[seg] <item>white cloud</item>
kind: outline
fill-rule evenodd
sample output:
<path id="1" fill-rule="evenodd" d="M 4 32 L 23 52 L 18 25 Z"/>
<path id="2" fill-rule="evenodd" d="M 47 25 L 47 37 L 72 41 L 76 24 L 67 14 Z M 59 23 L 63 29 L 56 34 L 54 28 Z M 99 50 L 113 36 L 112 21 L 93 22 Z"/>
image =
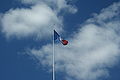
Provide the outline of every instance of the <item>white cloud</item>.
<path id="1" fill-rule="evenodd" d="M 52 34 L 53 28 L 53 24 L 55 24 L 55 28 L 54 29 L 56 29 L 58 31 L 62 31 L 62 27 L 63 25 L 62 20 L 63 22 L 62 18 L 63 19 L 62 15 L 58 15 L 62 8 L 63 9 L 64 9 L 72 13 L 76 13 L 77 11 L 78 10 L 74 7 L 70 5 L 67 5 L 67 1 L 65 0 L 55 0 L 57 1 L 53 0 L 21 0 L 23 4 L 24 3 L 29 4 L 35 4 L 33 5 L 29 8 L 24 8 L 10 9 L 9 11 L 2 15 L 1 21 L 2 31 L 6 36 L 8 38 L 12 36 L 16 36 L 17 38 L 26 37 L 33 35 L 35 35 L 40 39 L 44 38 L 42 37 L 44 36 L 48 37 L 49 36 Z"/>
<path id="2" fill-rule="evenodd" d="M 119 18 L 120 12 L 120 2 L 118 2 L 107 8 L 102 10 L 100 14 L 95 14 L 93 18 L 88 19 L 84 24 L 74 36 L 74 37 L 68 39 L 69 41 L 69 45 L 65 46 L 64 46 L 60 44 L 55 44 L 55 53 L 56 67 L 56 71 L 61 71 L 65 72 L 68 76 L 66 76 L 66 80 L 72 80 L 71 76 L 77 80 L 96 80 L 103 76 L 105 77 L 109 76 L 109 74 L 107 68 L 113 67 L 116 63 L 118 60 L 119 53 L 120 51 L 119 47 L 120 40 L 119 36 L 120 17 Z M 77 12 L 77 9 L 72 6 L 67 4 L 67 0 L 22 0 L 23 3 L 29 4 L 33 4 L 31 8 L 12 9 L 2 15 L 1 20 L 2 28 L 2 32 L 8 37 L 15 36 L 19 38 L 34 35 L 36 35 L 41 39 L 45 37 L 43 36 L 47 37 L 52 34 L 53 29 L 52 25 L 54 24 L 58 25 L 56 27 L 57 31 L 61 30 L 63 29 L 59 26 L 62 25 L 62 20 L 58 14 L 61 10 L 62 9 L 68 10 L 69 11 L 73 13 Z M 38 60 L 39 62 L 45 66 L 47 65 L 51 66 L 52 64 L 52 44 L 47 44 L 49 45 L 45 45 L 41 48 L 39 50 L 35 49 L 29 49 L 27 53 Z"/>
<path id="3" fill-rule="evenodd" d="M 101 14 L 97 15 L 99 14 L 94 14 L 94 18 L 92 18 L 88 19 L 88 22 L 92 22 L 96 23 L 96 22 L 101 24 L 104 25 L 104 23 L 105 23 L 111 20 L 113 21 L 113 19 L 116 20 L 116 19 L 120 19 L 120 17 L 118 16 L 120 13 L 119 9 L 120 10 L 119 4 L 120 6 L 120 2 L 116 3 L 118 4 L 114 3 L 113 5 L 109 6 L 109 8 L 106 8 L 101 11 Z"/>
<path id="4" fill-rule="evenodd" d="M 59 12 L 63 9 L 64 9 L 72 13 L 76 13 L 77 11 L 77 9 L 71 5 L 67 4 L 67 2 L 71 1 L 69 0 L 21 0 L 22 3 L 27 4 L 35 4 L 44 3 L 55 9 L 58 13 Z"/>
<path id="5" fill-rule="evenodd" d="M 25 37 L 30 36 L 35 34 L 36 35 L 40 37 L 41 39 L 41 37 L 50 35 L 53 33 L 51 32 L 53 29 L 53 24 L 56 24 L 56 29 L 61 30 L 62 28 L 58 26 L 62 25 L 62 19 L 60 19 L 57 15 L 51 8 L 44 4 L 39 4 L 41 5 L 36 5 L 32 7 L 29 9 L 25 8 L 27 9 L 22 8 L 24 9 L 14 9 L 14 10 L 12 9 L 5 13 L 2 18 L 1 23 L 2 21 L 2 32 L 6 34 L 7 37 L 15 36 L 19 38 L 20 37 Z"/>
<path id="6" fill-rule="evenodd" d="M 120 55 L 120 51 L 119 47 L 120 40 L 118 32 L 120 29 L 119 30 L 120 22 L 120 16 L 119 18 L 120 12 L 120 2 L 118 2 L 107 8 L 103 10 L 102 11 L 99 15 L 93 16 L 95 17 L 88 20 L 84 24 L 74 36 L 74 37 L 67 39 L 69 40 L 69 44 L 66 46 L 64 46 L 60 44 L 55 44 L 55 53 L 56 67 L 56 71 L 62 71 L 66 73 L 68 75 L 66 79 L 68 80 L 72 80 L 72 78 L 75 78 L 75 80 L 97 80 L 103 77 L 105 78 L 109 76 L 109 73 L 108 68 L 110 68 L 114 66 L 117 62 Z M 39 49 L 40 50 L 34 49 L 28 50 L 28 52 L 27 53 L 36 59 L 42 64 L 45 66 L 47 65 L 51 66 L 52 64 L 52 44 L 48 44 Z M 107 16 L 105 15 L 108 14 Z"/>

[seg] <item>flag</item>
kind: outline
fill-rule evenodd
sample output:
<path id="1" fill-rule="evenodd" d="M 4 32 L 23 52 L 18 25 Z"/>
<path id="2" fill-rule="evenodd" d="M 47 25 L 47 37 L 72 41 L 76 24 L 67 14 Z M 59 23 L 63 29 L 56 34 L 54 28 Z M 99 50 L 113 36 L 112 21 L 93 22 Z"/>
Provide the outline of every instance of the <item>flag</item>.
<path id="1" fill-rule="evenodd" d="M 58 39 L 63 45 L 67 45 L 68 43 L 68 41 L 61 38 L 61 37 L 54 29 L 54 41 Z"/>

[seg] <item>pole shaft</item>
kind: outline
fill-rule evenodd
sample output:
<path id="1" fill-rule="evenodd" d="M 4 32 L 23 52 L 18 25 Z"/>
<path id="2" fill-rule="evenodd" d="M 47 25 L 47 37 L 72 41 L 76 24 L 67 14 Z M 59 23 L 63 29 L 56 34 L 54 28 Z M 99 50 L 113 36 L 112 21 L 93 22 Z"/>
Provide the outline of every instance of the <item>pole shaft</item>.
<path id="1" fill-rule="evenodd" d="M 53 32 L 53 80 L 55 80 L 55 54 L 54 41 L 54 30 Z"/>

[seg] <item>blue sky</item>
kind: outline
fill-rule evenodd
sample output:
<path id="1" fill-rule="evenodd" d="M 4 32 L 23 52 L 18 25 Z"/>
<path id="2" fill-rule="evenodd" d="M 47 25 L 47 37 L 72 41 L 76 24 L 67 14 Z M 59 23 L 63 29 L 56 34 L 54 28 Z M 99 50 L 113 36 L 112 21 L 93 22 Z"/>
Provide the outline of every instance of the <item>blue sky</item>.
<path id="1" fill-rule="evenodd" d="M 115 17 L 104 20 L 101 19 L 100 14 L 103 14 L 108 10 L 100 11 L 112 5 L 116 2 L 115 6 L 120 1 L 118 0 L 94 0 L 90 1 L 86 0 L 80 0 L 72 1 L 68 2 L 71 4 L 63 4 L 65 3 L 57 4 L 53 5 L 54 1 L 50 3 L 46 1 L 42 0 L 36 0 L 32 2 L 32 0 L 29 3 L 29 0 L 23 0 L 19 1 L 15 0 L 1 0 L 0 5 L 0 19 L 1 23 L 0 28 L 0 63 L 0 80 L 52 80 L 52 74 L 50 71 L 51 62 L 49 58 L 51 52 L 48 48 L 51 46 L 52 36 L 51 32 L 52 30 L 50 26 L 54 23 L 55 23 L 57 27 L 55 27 L 58 32 L 63 32 L 60 34 L 71 42 L 67 47 L 60 46 L 62 45 L 58 43 L 56 43 L 56 53 L 58 53 L 56 61 L 57 68 L 56 75 L 56 79 L 59 80 L 63 79 L 66 80 L 119 80 L 120 78 L 119 73 L 120 75 L 119 58 L 119 50 L 115 47 L 119 47 L 118 35 L 114 33 L 117 30 L 113 28 L 113 32 L 107 33 L 109 31 L 107 26 L 109 25 L 112 27 L 113 25 L 110 24 L 116 21 L 116 23 L 120 21 L 120 17 L 117 15 L 120 15 L 119 11 L 118 14 L 113 14 L 113 16 Z M 108 40 L 109 43 L 105 42 L 106 44 L 102 47 L 107 46 L 107 45 L 109 46 L 114 45 L 108 49 L 112 49 L 107 51 L 106 47 L 103 51 L 100 47 L 101 54 L 105 52 L 105 54 L 107 55 L 102 55 L 104 57 L 99 59 L 101 61 L 96 62 L 92 61 L 93 60 L 98 60 L 94 57 L 102 56 L 101 55 L 95 56 L 90 50 L 90 55 L 86 44 L 84 43 L 85 42 L 87 37 L 88 41 L 88 45 L 97 53 L 99 52 L 93 49 L 97 49 L 95 46 L 101 47 L 101 45 L 99 44 L 104 44 L 104 38 L 103 40 L 104 35 L 99 30 L 103 31 L 107 34 Z M 77 53 L 74 55 L 78 55 L 81 56 L 77 58 L 82 58 L 84 59 L 79 59 L 79 61 L 86 60 L 87 57 L 83 57 L 86 56 L 92 55 L 94 56 L 90 56 L 92 60 L 91 59 L 92 62 L 85 61 L 86 64 L 84 64 L 80 62 L 78 65 L 80 64 L 82 65 L 87 65 L 86 68 L 80 68 L 83 66 L 78 67 L 77 65 L 76 59 L 73 58 L 76 58 L 71 56 L 75 54 L 73 53 Z M 82 49 L 81 46 L 76 46 L 73 44 L 81 45 L 79 44 L 85 45 L 82 47 L 85 47 L 85 51 L 82 51 L 87 55 L 81 54 L 82 52 L 76 49 Z M 95 34 L 95 41 L 99 41 L 95 43 L 94 44 L 91 40 L 91 36 L 92 38 Z M 88 70 L 88 74 L 81 70 L 77 73 L 78 68 L 79 69 Z M 71 67 L 70 67 L 66 65 L 70 65 L 72 66 L 73 62 L 77 66 Z M 77 43 L 77 41 L 81 41 L 78 39 L 83 39 L 82 43 Z M 100 35 L 96 35 L 96 33 L 97 29 Z M 104 27 L 105 25 L 106 29 L 102 28 L 99 29 L 98 27 Z M 110 54 L 110 59 L 105 56 Z M 63 61 L 64 57 L 59 57 L 64 55 L 66 59 L 64 60 Z M 96 13 L 97 17 L 92 15 L 94 14 L 92 13 Z M 102 22 L 106 21 L 103 26 L 101 23 Z M 86 34 L 88 35 L 90 31 L 90 39 Z M 63 54 L 59 55 L 60 51 L 65 54 Z M 102 26 L 96 25 L 94 26 L 93 24 L 99 24 Z M 15 27 L 19 27 L 19 25 L 24 27 L 20 28 Z M 74 49 L 70 51 L 69 53 L 69 48 Z M 88 27 L 93 25 L 92 29 Z M 112 50 L 114 54 L 112 56 L 111 54 Z M 95 70 L 95 75 L 93 71 L 93 73 L 91 70 Z M 97 70 L 101 71 L 101 73 L 97 72 Z M 48 14 L 50 14 L 46 16 L 44 13 Z M 41 26 L 39 27 L 32 27 L 34 26 Z M 80 33 L 80 37 L 75 37 L 79 35 Z M 72 69 L 75 71 L 68 71 Z M 110 9 L 107 11 L 112 12 Z M 64 47 L 65 50 L 61 51 Z M 119 4 L 118 9 L 119 10 L 120 9 Z M 68 60 L 71 62 L 68 64 Z M 50 8 L 55 8 L 54 10 Z M 118 31 L 120 29 L 117 27 Z M 109 35 L 113 36 L 115 37 L 109 37 L 111 36 Z M 118 25 L 120 24 L 116 25 L 115 26 L 120 26 Z M 86 21 L 90 19 L 90 21 Z M 110 23 L 108 24 L 106 23 L 108 22 Z M 26 29 L 30 29 L 30 31 L 28 30 Z M 115 38 L 115 40 L 111 39 Z M 42 56 L 40 55 L 38 54 L 42 54 Z M 45 55 L 49 55 L 48 57 Z M 92 63 L 91 64 L 87 64 L 88 63 Z M 24 15 L 26 15 L 26 18 L 25 17 Z M 53 6 L 50 5 L 52 4 Z M 32 21 L 33 18 L 33 23 Z M 91 25 L 86 25 L 89 24 Z M 85 39 L 84 36 L 86 37 Z M 99 36 L 101 37 L 96 37 Z M 94 75 L 89 75 L 92 74 Z M 78 76 L 81 75 L 83 76 Z"/>

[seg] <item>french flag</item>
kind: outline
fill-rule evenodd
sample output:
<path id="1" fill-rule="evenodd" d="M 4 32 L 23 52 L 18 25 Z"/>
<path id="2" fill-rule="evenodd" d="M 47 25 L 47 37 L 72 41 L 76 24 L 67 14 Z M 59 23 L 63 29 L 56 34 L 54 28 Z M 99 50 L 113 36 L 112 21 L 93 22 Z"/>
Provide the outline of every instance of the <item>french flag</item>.
<path id="1" fill-rule="evenodd" d="M 54 41 L 57 39 L 61 40 L 60 41 L 63 45 L 67 45 L 68 43 L 68 41 L 61 38 L 61 37 L 54 29 Z"/>

